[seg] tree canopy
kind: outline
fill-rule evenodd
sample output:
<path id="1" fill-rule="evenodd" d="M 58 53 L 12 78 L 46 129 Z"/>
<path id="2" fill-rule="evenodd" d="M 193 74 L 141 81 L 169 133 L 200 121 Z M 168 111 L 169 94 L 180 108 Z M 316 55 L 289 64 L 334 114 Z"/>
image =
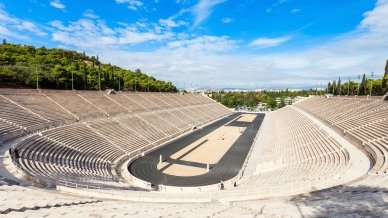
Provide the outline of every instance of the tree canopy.
<path id="1" fill-rule="evenodd" d="M 382 95 L 387 92 L 385 87 L 384 89 L 384 84 L 386 84 L 388 79 L 388 76 L 386 75 L 381 79 L 368 79 L 364 73 L 362 76 L 361 82 L 359 83 L 349 80 L 344 83 L 339 79 L 337 83 L 335 80 L 331 83 L 329 82 L 327 87 L 326 89 L 326 93 L 337 95 L 369 95 L 371 94 L 375 96 Z M 386 81 L 384 81 L 384 78 L 386 78 Z"/>
<path id="2" fill-rule="evenodd" d="M 382 93 L 384 94 L 388 92 L 388 60 L 387 60 L 385 68 L 385 71 L 384 76 L 382 80 Z"/>
<path id="3" fill-rule="evenodd" d="M 56 48 L 48 49 L 44 47 L 36 48 L 34 46 L 11 44 L 4 40 L 0 47 L 0 86 L 7 87 L 29 87 L 36 88 L 37 80 L 39 84 L 39 88 L 62 89 L 72 89 L 72 80 L 74 89 L 96 90 L 110 88 L 115 89 L 160 92 L 177 92 L 176 88 L 172 83 L 156 79 L 143 73 L 138 69 L 134 71 L 123 69 L 117 66 L 100 62 L 98 56 L 86 56 L 85 53 L 81 53 L 74 51 Z"/>
<path id="4" fill-rule="evenodd" d="M 286 90 L 280 91 L 260 91 L 238 92 L 227 92 L 223 91 L 217 92 L 212 92 L 210 95 L 213 99 L 230 108 L 236 108 L 240 106 L 244 106 L 248 107 L 253 108 L 258 106 L 259 102 L 266 103 L 268 107 L 273 108 L 277 107 L 276 98 L 288 98 L 286 97 L 294 98 L 297 96 L 307 96 L 311 95 L 322 94 L 323 93 L 317 93 L 320 91 L 314 90 L 290 91 Z"/>

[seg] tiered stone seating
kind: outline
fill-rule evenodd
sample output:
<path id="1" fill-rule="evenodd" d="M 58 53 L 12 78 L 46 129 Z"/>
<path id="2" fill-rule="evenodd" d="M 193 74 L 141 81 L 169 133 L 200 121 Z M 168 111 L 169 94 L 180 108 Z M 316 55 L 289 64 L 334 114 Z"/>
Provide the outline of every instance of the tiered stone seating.
<path id="1" fill-rule="evenodd" d="M 13 125 L 4 121 L 0 120 L 0 135 L 7 133 L 16 131 L 20 129 L 20 127 Z"/>
<path id="2" fill-rule="evenodd" d="M 187 106 L 180 99 L 176 97 L 177 95 L 170 93 L 161 93 L 157 95 L 157 96 L 160 100 L 165 102 L 166 103 L 168 107 L 176 107 Z"/>
<path id="3" fill-rule="evenodd" d="M 4 95 L 11 100 L 16 102 L 26 108 L 37 114 L 50 121 L 57 122 L 65 122 L 69 120 L 73 120 L 75 118 L 62 108 L 51 101 L 40 93 L 34 92 L 36 93 L 8 93 Z M 46 107 L 42 107 L 43 104 Z"/>
<path id="4" fill-rule="evenodd" d="M 143 113 L 139 115 L 139 116 L 150 124 L 163 132 L 166 136 L 170 136 L 175 134 L 179 132 L 179 129 L 175 126 L 171 122 L 166 120 L 162 117 L 161 117 L 156 113 Z"/>
<path id="5" fill-rule="evenodd" d="M 64 180 L 73 182 L 99 180 L 97 181 L 113 180 L 114 178 L 111 172 L 111 163 L 103 159 L 92 153 L 82 152 L 52 141 L 48 139 L 39 137 L 36 135 L 24 141 L 18 146 L 20 157 L 19 164 L 34 175 L 47 181 L 55 183 L 58 180 Z"/>
<path id="6" fill-rule="evenodd" d="M 177 110 L 171 109 L 167 109 L 169 110 L 158 111 L 160 112 L 155 112 L 156 115 L 163 118 L 164 120 L 168 121 L 168 122 L 171 127 L 171 123 L 174 127 L 175 128 L 179 130 L 179 131 L 186 130 L 192 126 L 193 124 L 194 126 L 193 120 L 191 120 L 187 117 L 189 116 L 182 116 L 180 112 Z M 173 131 L 176 133 L 174 129 Z"/>
<path id="7" fill-rule="evenodd" d="M 321 183 L 323 184 L 336 175 L 340 175 L 345 171 L 349 161 L 349 155 L 347 151 L 326 133 L 316 124 L 304 115 L 292 107 L 287 107 L 267 115 L 265 122 L 261 128 L 254 151 L 251 155 L 246 174 L 255 176 L 250 177 L 246 183 L 243 183 L 244 188 L 254 188 L 258 186 L 269 187 L 276 189 L 278 186 L 282 188 L 279 192 L 290 189 L 294 186 L 305 186 L 307 190 L 312 183 L 317 184 Z"/>
<path id="8" fill-rule="evenodd" d="M 197 120 L 192 116 L 187 113 L 183 112 L 188 110 L 184 109 L 186 108 L 173 108 L 175 109 L 170 109 L 172 114 L 179 119 L 184 121 L 188 123 L 190 127 L 194 126 L 201 123 Z"/>
<path id="9" fill-rule="evenodd" d="M 0 95 L 0 119 L 21 127 L 27 129 L 32 129 L 37 126 L 41 126 L 49 123 L 49 121 L 38 115 L 33 113 L 32 112 L 13 103 L 6 99 L 5 99 L 3 95 Z"/>
<path id="10" fill-rule="evenodd" d="M 85 92 L 79 92 L 77 93 L 87 101 L 94 105 L 99 109 L 109 114 L 109 115 L 113 115 L 123 113 L 128 113 L 128 110 L 120 104 L 116 103 L 118 102 L 113 101 L 101 92 L 87 91 L 83 91 Z"/>
<path id="11" fill-rule="evenodd" d="M 152 102 L 152 104 L 157 106 L 156 108 L 160 109 L 161 108 L 168 108 L 172 106 L 165 101 L 163 100 L 158 96 L 161 94 L 156 94 L 150 93 L 152 94 L 146 93 L 142 93 L 141 96 L 151 102 Z"/>
<path id="12" fill-rule="evenodd" d="M 136 98 L 137 94 L 131 94 L 122 92 L 118 92 L 118 93 L 111 95 L 105 95 L 105 96 L 113 101 L 117 102 L 119 104 L 129 111 L 133 112 L 134 113 L 144 111 L 146 110 L 146 107 L 141 104 Z"/>
<path id="13" fill-rule="evenodd" d="M 142 107 L 147 110 L 156 110 L 160 108 L 161 108 L 161 106 L 148 99 L 146 95 L 142 94 L 134 93 L 136 94 L 127 94 L 126 96 L 132 100 L 134 102 L 135 102 Z"/>
<path id="14" fill-rule="evenodd" d="M 17 137 L 24 133 L 25 131 L 21 128 L 23 127 L 12 124 L 9 122 L 5 122 L 4 120 L 0 119 L 0 144 L 10 139 L 10 138 Z"/>
<path id="15" fill-rule="evenodd" d="M 181 95 L 177 95 L 169 93 L 165 93 L 161 95 L 164 96 L 164 99 L 168 99 L 167 103 L 168 102 L 170 104 L 180 106 L 188 106 L 195 102 L 187 102 L 183 99 L 188 96 L 184 95 L 184 97 Z"/>
<path id="16" fill-rule="evenodd" d="M 49 208 L 58 208 L 63 207 L 64 211 L 73 205 L 83 205 L 91 203 L 95 203 L 102 202 L 94 199 L 73 196 L 65 195 L 51 191 L 28 187 L 24 187 L 15 185 L 11 186 L 4 185 L 0 187 L 1 192 L 0 199 L 0 216 L 9 217 L 25 217 L 30 212 L 39 210 L 43 211 Z M 52 214 L 52 216 L 58 216 L 58 214 Z"/>
<path id="17" fill-rule="evenodd" d="M 374 150 L 376 154 L 376 162 L 377 162 L 373 170 L 378 173 L 381 172 L 383 172 L 388 173 L 388 138 L 385 138 L 380 140 L 374 141 L 370 143 L 372 148 L 374 148 Z"/>
<path id="18" fill-rule="evenodd" d="M 90 122 L 87 125 L 94 129 L 98 132 L 106 137 L 110 141 L 119 146 L 128 153 L 130 153 L 143 147 L 151 143 L 146 140 L 138 133 L 131 128 L 126 127 L 122 123 L 118 122 L 115 117 L 115 120 L 107 119 L 102 119 Z"/>
<path id="19" fill-rule="evenodd" d="M 129 116 L 125 117 L 120 117 L 116 118 L 119 122 L 123 124 L 134 132 L 146 139 L 149 142 L 155 143 L 167 137 L 167 135 L 161 130 L 150 124 L 139 116 Z"/>
<path id="20" fill-rule="evenodd" d="M 88 154 L 96 155 L 97 156 L 108 161 L 113 162 L 123 155 L 123 151 L 117 147 L 101 135 L 98 134 L 91 129 L 86 126 L 88 125 L 78 124 L 74 124 L 76 125 L 71 125 L 42 132 L 42 136 L 47 139 L 60 143 L 64 145 Z"/>
<path id="21" fill-rule="evenodd" d="M 348 134 L 360 140 L 365 147 L 365 151 L 371 154 L 370 156 L 374 165 L 371 172 L 380 173 L 387 173 L 387 165 L 388 151 L 384 143 L 388 136 L 388 101 L 385 101 L 380 98 L 356 98 L 336 97 L 332 98 L 314 97 L 298 103 L 296 106 L 322 119 L 343 130 L 345 134 Z"/>
<path id="22" fill-rule="evenodd" d="M 80 119 L 91 118 L 102 117 L 107 115 L 93 105 L 86 101 L 75 93 L 76 92 L 70 91 L 53 91 L 43 90 L 42 93 L 55 102 L 65 108 Z"/>
<path id="23" fill-rule="evenodd" d="M 115 165 L 130 157 L 160 144 L 190 130 L 195 126 L 199 126 L 231 113 L 228 109 L 201 95 L 191 94 L 184 95 L 168 93 L 134 93 L 118 92 L 114 94 L 108 94 L 101 92 L 82 91 L 26 90 L 21 92 L 6 90 L 2 92 L 6 97 L 0 97 L 0 127 L 1 132 L 0 141 L 6 134 L 23 132 L 29 128 L 37 126 L 34 130 L 40 131 L 17 145 L 21 157 L 19 161 L 20 167 L 35 177 L 49 182 L 66 181 L 90 185 L 109 185 L 117 181 Z M 13 134 L 17 137 L 21 134 Z"/>

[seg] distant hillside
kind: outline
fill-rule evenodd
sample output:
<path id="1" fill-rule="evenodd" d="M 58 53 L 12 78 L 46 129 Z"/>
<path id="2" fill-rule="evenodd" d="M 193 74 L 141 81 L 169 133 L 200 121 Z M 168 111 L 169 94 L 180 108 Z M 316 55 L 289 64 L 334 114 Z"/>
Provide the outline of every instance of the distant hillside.
<path id="1" fill-rule="evenodd" d="M 74 51 L 54 48 L 48 49 L 44 47 L 38 48 L 28 45 L 23 45 L 9 44 L 4 41 L 0 46 L 0 87 L 27 87 L 36 88 L 38 78 L 40 88 L 55 89 L 71 89 L 73 75 L 73 81 L 74 89 L 81 90 L 99 90 L 99 75 L 100 77 L 100 85 L 101 89 L 110 88 L 125 90 L 149 91 L 176 92 L 176 87 L 169 82 L 158 80 L 143 73 L 139 69 L 135 71 L 128 70 L 108 64 L 101 63 L 97 57 L 90 56 Z"/>

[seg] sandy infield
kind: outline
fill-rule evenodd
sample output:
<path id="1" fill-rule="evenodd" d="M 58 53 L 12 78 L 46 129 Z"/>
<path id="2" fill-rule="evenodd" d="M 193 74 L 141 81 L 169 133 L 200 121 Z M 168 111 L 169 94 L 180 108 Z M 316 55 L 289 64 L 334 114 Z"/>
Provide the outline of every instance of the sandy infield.
<path id="1" fill-rule="evenodd" d="M 181 160 L 205 164 L 216 164 L 229 149 L 245 130 L 245 127 L 227 126 L 223 126 L 196 141 L 170 156 L 170 158 L 175 159 L 181 158 Z M 207 168 L 202 168 L 196 167 L 177 164 L 173 164 L 166 169 L 162 172 L 170 175 L 183 176 L 192 176 L 199 175 L 203 174 L 207 172 Z M 252 114 L 244 114 L 235 121 L 244 122 L 251 122 L 255 119 L 256 115 Z M 157 166 L 159 170 L 164 167 L 170 163 L 164 162 Z M 193 150 L 190 152 L 188 151 Z"/>
<path id="2" fill-rule="evenodd" d="M 252 114 L 244 114 L 236 121 L 243 122 L 249 122 L 249 123 L 253 122 L 253 121 L 256 117 L 256 115 Z"/>

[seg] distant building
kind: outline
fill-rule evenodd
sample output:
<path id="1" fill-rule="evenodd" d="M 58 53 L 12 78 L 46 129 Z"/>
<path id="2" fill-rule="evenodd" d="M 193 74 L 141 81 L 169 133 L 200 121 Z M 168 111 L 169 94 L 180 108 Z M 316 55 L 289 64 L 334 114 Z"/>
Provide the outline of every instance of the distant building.
<path id="1" fill-rule="evenodd" d="M 278 108 L 281 104 L 282 99 L 279 97 L 278 98 L 277 96 L 276 101 Z"/>
<path id="2" fill-rule="evenodd" d="M 292 99 L 290 97 L 286 97 L 288 98 L 283 99 L 285 105 L 292 105 Z"/>

